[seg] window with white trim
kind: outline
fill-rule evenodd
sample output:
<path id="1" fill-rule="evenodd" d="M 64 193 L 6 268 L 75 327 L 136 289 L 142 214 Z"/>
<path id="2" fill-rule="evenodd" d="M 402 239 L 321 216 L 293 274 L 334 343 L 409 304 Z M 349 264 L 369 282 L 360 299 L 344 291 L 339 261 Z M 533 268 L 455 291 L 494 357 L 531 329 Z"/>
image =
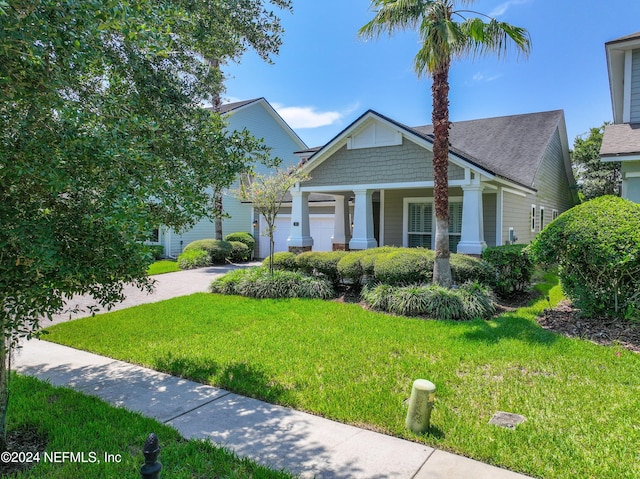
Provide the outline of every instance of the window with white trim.
<path id="1" fill-rule="evenodd" d="M 419 201 L 407 203 L 407 247 L 421 247 L 433 249 L 435 241 L 435 214 L 432 201 Z M 461 239 L 462 219 L 462 202 L 449 200 L 449 247 L 451 252 L 457 252 L 457 246 Z"/>
<path id="2" fill-rule="evenodd" d="M 536 205 L 531 205 L 530 221 L 531 225 L 531 232 L 535 232 L 536 230 Z"/>
<path id="3" fill-rule="evenodd" d="M 540 208 L 540 230 L 544 229 L 545 225 L 545 217 L 544 219 L 545 213 L 545 209 L 542 205 Z"/>
<path id="4" fill-rule="evenodd" d="M 433 236 L 433 205 L 430 201 L 429 203 L 408 203 L 408 247 L 420 247 L 431 248 Z"/>
<path id="5" fill-rule="evenodd" d="M 552 220 L 554 220 L 558 217 L 559 213 L 558 210 L 554 209 L 552 211 Z"/>
<path id="6" fill-rule="evenodd" d="M 461 239 L 462 215 L 462 202 L 449 202 L 449 246 L 450 252 L 454 253 L 457 252 L 457 246 Z"/>

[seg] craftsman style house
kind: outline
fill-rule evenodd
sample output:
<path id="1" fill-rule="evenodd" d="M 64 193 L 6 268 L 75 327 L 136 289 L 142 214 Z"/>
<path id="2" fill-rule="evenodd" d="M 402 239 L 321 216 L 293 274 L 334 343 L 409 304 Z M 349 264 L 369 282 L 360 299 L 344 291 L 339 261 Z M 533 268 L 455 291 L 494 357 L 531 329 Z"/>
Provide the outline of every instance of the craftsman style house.
<path id="1" fill-rule="evenodd" d="M 310 199 L 320 194 L 333 199 L 333 221 L 332 248 L 358 250 L 383 245 L 434 248 L 435 234 L 433 205 L 432 128 L 428 126 L 410 128 L 370 109 L 322 148 L 297 152 L 306 163 L 304 168 L 311 178 L 291 189 L 292 201 L 287 247 L 292 251 L 318 249 L 310 227 Z M 540 230 L 560 213 L 573 206 L 577 200 L 571 165 L 563 110 L 552 111 L 452 123 L 450 132 L 449 177 L 450 248 L 452 252 L 480 254 L 485 247 L 510 243 L 528 243 Z"/>

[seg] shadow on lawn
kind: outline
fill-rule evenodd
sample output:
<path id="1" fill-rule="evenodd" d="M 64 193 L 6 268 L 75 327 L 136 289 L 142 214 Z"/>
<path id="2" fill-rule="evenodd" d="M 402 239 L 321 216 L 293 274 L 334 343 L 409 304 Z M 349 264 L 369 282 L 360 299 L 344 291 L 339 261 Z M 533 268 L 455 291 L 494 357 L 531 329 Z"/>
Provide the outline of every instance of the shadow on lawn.
<path id="1" fill-rule="evenodd" d="M 295 401 L 292 389 L 278 383 L 263 370 L 243 362 L 229 364 L 222 366 L 215 361 L 207 358 L 176 357 L 169 352 L 164 357 L 156 357 L 153 362 L 153 368 L 166 373 L 205 384 L 209 384 L 239 394 L 273 403 L 295 407 Z"/>
<path id="2" fill-rule="evenodd" d="M 491 321 L 476 321 L 474 330 L 463 333 L 464 339 L 476 341 L 491 344 L 496 344 L 505 339 L 515 339 L 529 344 L 552 345 L 558 338 L 558 336 L 542 328 L 526 317 L 517 315 L 517 313 L 505 315 Z"/>

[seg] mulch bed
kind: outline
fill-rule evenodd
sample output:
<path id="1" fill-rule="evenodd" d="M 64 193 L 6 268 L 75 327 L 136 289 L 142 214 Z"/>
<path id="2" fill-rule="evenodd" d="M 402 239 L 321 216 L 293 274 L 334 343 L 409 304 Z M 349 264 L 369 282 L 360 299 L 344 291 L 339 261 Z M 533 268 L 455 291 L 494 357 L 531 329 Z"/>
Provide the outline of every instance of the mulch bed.
<path id="1" fill-rule="evenodd" d="M 25 453 L 32 459 L 34 453 L 40 453 L 42 461 L 42 453 L 46 450 L 47 440 L 46 436 L 39 432 L 35 428 L 29 427 L 25 427 L 10 431 L 7 435 L 8 452 L 21 453 Z M 21 462 L 17 461 L 11 462 L 6 462 L 0 461 L 0 477 L 4 477 L 30 468 L 38 464 L 38 462 Z"/>
<path id="2" fill-rule="evenodd" d="M 640 324 L 618 319 L 604 318 L 589 318 L 580 316 L 580 311 L 572 306 L 570 301 L 564 300 L 551 310 L 545 310 L 545 314 L 537 319 L 540 325 L 544 328 L 568 337 L 585 339 L 600 345 L 618 345 L 634 352 L 640 352 Z"/>

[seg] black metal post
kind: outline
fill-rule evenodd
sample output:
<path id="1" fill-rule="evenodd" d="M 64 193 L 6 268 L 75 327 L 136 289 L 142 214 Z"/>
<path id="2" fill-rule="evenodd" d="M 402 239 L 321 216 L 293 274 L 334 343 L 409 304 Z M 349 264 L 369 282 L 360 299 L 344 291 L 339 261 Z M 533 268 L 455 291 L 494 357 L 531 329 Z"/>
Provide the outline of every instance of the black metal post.
<path id="1" fill-rule="evenodd" d="M 143 455 L 145 456 L 145 464 L 141 467 L 140 472 L 143 479 L 160 479 L 160 472 L 162 468 L 162 464 L 157 460 L 160 452 L 159 441 L 155 433 L 150 433 L 147 437 L 143 451 Z"/>

